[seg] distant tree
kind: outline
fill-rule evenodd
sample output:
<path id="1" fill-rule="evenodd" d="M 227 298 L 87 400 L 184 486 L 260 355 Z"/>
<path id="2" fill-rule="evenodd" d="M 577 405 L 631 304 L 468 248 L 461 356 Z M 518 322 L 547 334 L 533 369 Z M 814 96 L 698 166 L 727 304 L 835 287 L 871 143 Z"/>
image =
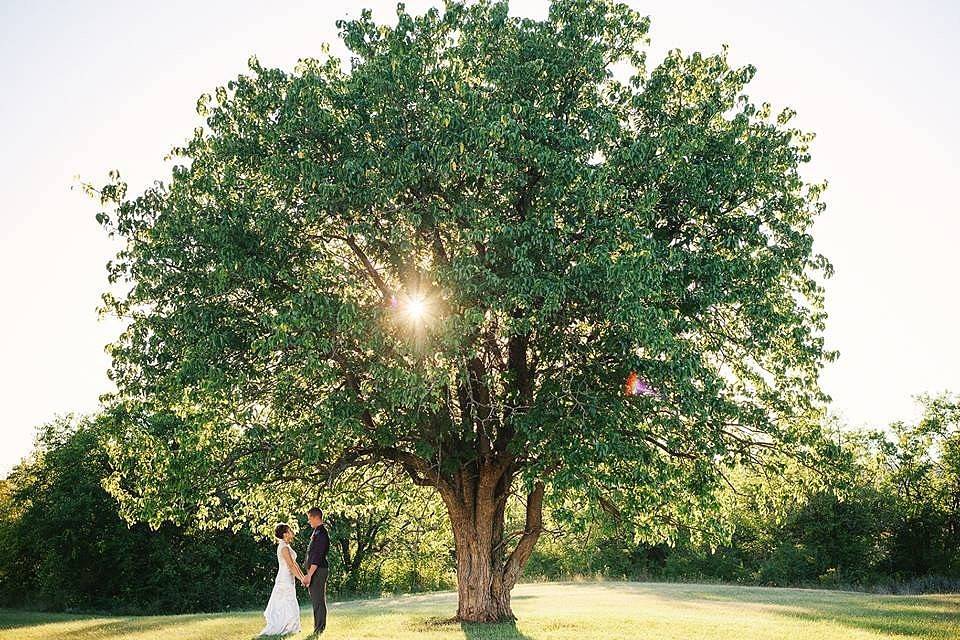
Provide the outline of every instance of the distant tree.
<path id="1" fill-rule="evenodd" d="M 14 488 L 8 479 L 0 480 L 0 602 L 8 605 L 22 600 L 22 596 L 18 596 L 24 588 L 23 577 L 29 575 L 29 560 L 20 553 L 23 542 L 19 538 L 22 532 L 17 526 L 22 510 L 14 500 L 12 495 Z"/>
<path id="2" fill-rule="evenodd" d="M 292 73 L 250 62 L 250 70 L 198 102 L 204 123 L 174 155 L 173 176 L 131 199 L 118 175 L 98 192 L 105 209 L 97 218 L 126 245 L 108 266 L 110 283 L 130 285 L 105 299 L 105 307 L 130 322 L 111 350 L 117 394 L 109 399 L 117 474 L 112 489 L 132 515 L 156 522 L 196 512 L 213 523 L 236 516 L 221 506 L 241 504 L 252 514 L 294 481 L 319 484 L 356 465 L 393 465 L 418 485 L 437 488 L 448 512 L 456 550 L 460 620 L 489 621 L 513 618 L 509 594 L 543 529 L 543 500 L 576 494 L 632 521 L 648 536 L 670 536 L 708 513 L 726 465 L 762 462 L 766 450 L 802 451 L 808 438 L 805 418 L 826 400 L 816 385 L 820 366 L 834 355 L 823 347 L 822 277 L 831 274 L 828 260 L 813 252 L 811 230 L 823 185 L 805 183 L 799 172 L 812 137 L 788 125 L 794 113 L 754 105 L 742 93 L 755 68 L 730 68 L 724 55 L 671 53 L 649 72 L 645 65 L 648 20 L 624 5 L 604 0 L 555 0 L 543 21 L 510 17 L 507 3 L 483 1 L 410 15 L 399 5 L 396 27 L 377 25 L 369 12 L 338 25 L 351 55 L 347 70 L 337 58 L 303 59 Z M 522 494 L 526 518 L 519 528 L 506 528 L 506 503 L 515 489 Z M 623 394 L 629 374 L 636 395 Z"/>
<path id="3" fill-rule="evenodd" d="M 16 467 L 2 484 L 0 496 L 0 602 L 5 606 L 29 606 L 55 610 L 72 609 L 146 613 L 172 613 L 219 610 L 246 605 L 267 597 L 275 560 L 269 548 L 246 532 L 201 533 L 165 523 L 156 531 L 143 524 L 130 526 L 118 515 L 118 503 L 101 485 L 111 472 L 94 420 L 65 416 L 40 427 L 34 452 Z M 261 580 L 250 580 L 251 574 L 264 576 Z M 221 588 L 224 583 L 234 585 L 230 590 Z"/>
<path id="4" fill-rule="evenodd" d="M 916 423 L 894 422 L 887 431 L 875 435 L 877 457 L 881 468 L 880 480 L 891 499 L 887 528 L 887 556 L 886 573 L 907 578 L 928 575 L 956 575 L 960 570 L 960 450 L 960 397 L 945 393 L 936 396 L 922 395 L 917 398 L 923 409 L 922 418 Z"/>
<path id="5" fill-rule="evenodd" d="M 347 593 L 357 593 L 379 585 L 421 590 L 419 564 L 424 561 L 420 548 L 427 538 L 449 540 L 449 532 L 436 524 L 436 515 L 443 512 L 443 507 L 434 493 L 412 484 L 400 470 L 375 470 L 365 466 L 339 478 L 336 489 L 321 492 L 314 502 L 328 509 L 327 523 L 331 538 L 332 567 L 342 574 L 332 571 L 331 583 Z M 410 572 L 398 580 L 382 575 L 383 564 L 391 558 L 411 561 Z M 443 556 L 428 562 L 435 572 L 448 566 L 450 558 Z"/>
<path id="6" fill-rule="evenodd" d="M 936 471 L 933 488 L 946 515 L 947 533 L 955 551 L 955 570 L 960 572 L 960 394 L 944 394 L 922 397 L 921 402 L 925 403 L 925 415 L 919 427 L 934 434 L 937 451 L 935 466 Z"/>

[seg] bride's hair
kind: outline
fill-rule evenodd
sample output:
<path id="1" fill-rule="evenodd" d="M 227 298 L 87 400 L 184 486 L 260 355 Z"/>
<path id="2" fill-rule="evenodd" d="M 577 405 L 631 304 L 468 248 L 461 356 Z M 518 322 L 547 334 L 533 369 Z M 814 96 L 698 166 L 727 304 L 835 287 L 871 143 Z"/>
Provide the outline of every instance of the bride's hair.
<path id="1" fill-rule="evenodd" d="M 290 530 L 290 526 L 284 523 L 276 525 L 275 532 L 275 537 L 282 540 L 286 532 Z"/>

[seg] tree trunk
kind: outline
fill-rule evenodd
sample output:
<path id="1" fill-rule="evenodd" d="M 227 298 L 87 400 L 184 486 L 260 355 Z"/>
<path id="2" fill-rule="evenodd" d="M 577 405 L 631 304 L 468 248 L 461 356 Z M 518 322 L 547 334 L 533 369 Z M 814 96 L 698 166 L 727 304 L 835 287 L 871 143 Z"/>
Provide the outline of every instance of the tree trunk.
<path id="1" fill-rule="evenodd" d="M 506 547 L 516 536 L 504 536 L 504 513 L 513 477 L 510 465 L 484 463 L 474 472 L 464 471 L 456 478 L 452 488 L 441 491 L 451 521 L 456 547 L 458 594 L 457 619 L 466 622 L 501 622 L 515 619 L 511 606 L 511 591 L 542 530 L 542 502 L 544 490 L 543 484 L 538 482 L 527 498 L 527 510 L 525 526 L 513 551 L 507 556 Z"/>

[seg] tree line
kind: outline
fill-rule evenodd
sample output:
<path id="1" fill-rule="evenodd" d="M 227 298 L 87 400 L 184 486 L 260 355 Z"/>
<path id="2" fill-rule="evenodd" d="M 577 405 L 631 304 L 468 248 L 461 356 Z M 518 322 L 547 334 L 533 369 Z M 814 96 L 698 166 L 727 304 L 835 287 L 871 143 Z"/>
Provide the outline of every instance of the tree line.
<path id="1" fill-rule="evenodd" d="M 916 423 L 897 422 L 884 429 L 845 429 L 835 423 L 827 426 L 835 441 L 823 467 L 813 468 L 785 460 L 780 473 L 765 474 L 743 468 L 733 473 L 716 517 L 728 526 L 728 537 L 720 543 L 691 544 L 688 536 L 668 542 L 632 544 L 629 527 L 608 516 L 587 524 L 583 555 L 574 553 L 571 541 L 548 542 L 532 562 L 531 574 L 554 578 L 579 574 L 598 574 L 615 577 L 722 581 L 757 585 L 855 588 L 904 593 L 954 591 L 960 589 L 960 409 L 956 395 L 922 396 L 923 415 Z"/>
<path id="2" fill-rule="evenodd" d="M 545 536 L 525 569 L 524 580 L 599 576 L 614 579 L 706 580 L 777 586 L 855 587 L 894 592 L 946 591 L 960 588 L 960 397 L 945 395 L 922 397 L 923 415 L 919 421 L 870 430 L 827 425 L 833 441 L 828 464 L 812 469 L 786 458 L 777 474 L 745 469 L 731 470 L 715 517 L 725 535 L 704 542 L 684 527 L 674 539 L 650 539 L 630 517 L 586 503 L 554 503 L 545 518 Z M 167 523 L 155 528 L 123 519 L 116 499 L 104 487 L 113 471 L 94 418 L 63 417 L 39 428 L 34 451 L 0 483 L 0 606 L 134 613 L 172 613 L 225 610 L 259 605 L 269 594 L 276 563 L 265 523 L 221 530 Z M 438 497 L 388 474 L 363 474 L 353 478 L 352 492 L 302 497 L 330 503 L 332 591 L 338 596 L 431 590 L 454 587 L 456 562 L 448 522 Z M 523 505 L 514 501 L 508 510 L 507 526 L 523 523 Z"/>

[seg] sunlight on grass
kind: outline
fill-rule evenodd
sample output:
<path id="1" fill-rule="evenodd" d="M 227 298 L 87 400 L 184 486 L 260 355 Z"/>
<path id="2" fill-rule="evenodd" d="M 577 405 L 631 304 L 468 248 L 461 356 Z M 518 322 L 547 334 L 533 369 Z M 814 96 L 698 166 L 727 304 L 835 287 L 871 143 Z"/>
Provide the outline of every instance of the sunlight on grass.
<path id="1" fill-rule="evenodd" d="M 711 638 L 722 640 L 774 639 L 817 640 L 908 637 L 926 639 L 960 638 L 960 596 L 883 596 L 833 591 L 647 583 L 566 583 L 519 585 L 513 598 L 519 622 L 514 625 L 462 625 L 448 621 L 456 607 L 455 594 L 449 592 L 332 604 L 325 640 L 369 639 L 480 640 L 624 640 L 628 639 L 671 640 Z M 92 617 L 0 611 L 0 639 L 35 640 L 210 640 L 252 638 L 264 622 L 259 612 L 159 617 Z M 304 609 L 303 624 L 305 630 L 312 626 L 308 610 Z M 306 638 L 306 631 L 293 638 Z"/>

